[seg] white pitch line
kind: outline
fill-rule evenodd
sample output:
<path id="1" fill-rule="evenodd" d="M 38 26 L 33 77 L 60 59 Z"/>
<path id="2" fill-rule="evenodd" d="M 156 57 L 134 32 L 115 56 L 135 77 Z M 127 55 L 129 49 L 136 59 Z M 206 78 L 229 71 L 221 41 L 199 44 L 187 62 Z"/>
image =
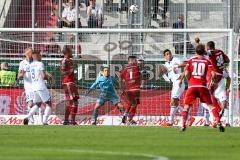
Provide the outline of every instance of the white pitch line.
<path id="1" fill-rule="evenodd" d="M 34 150 L 42 150 L 47 151 L 45 150 L 52 151 L 56 151 L 67 152 L 82 153 L 86 153 L 99 154 L 112 155 L 116 155 L 133 156 L 137 156 L 144 157 L 148 158 L 152 160 L 170 160 L 169 158 L 162 156 L 149 154 L 139 153 L 122 152 L 107 151 L 91 150 L 74 149 L 63 149 L 47 148 L 37 148 Z"/>

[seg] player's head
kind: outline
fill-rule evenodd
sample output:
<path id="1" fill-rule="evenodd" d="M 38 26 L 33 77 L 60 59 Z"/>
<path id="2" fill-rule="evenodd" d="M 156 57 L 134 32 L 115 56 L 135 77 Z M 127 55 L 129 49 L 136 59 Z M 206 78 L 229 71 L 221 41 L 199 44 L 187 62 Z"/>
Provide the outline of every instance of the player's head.
<path id="1" fill-rule="evenodd" d="M 96 2 L 96 0 L 89 0 L 90 5 L 91 5 L 95 6 Z"/>
<path id="2" fill-rule="evenodd" d="M 73 9 L 75 6 L 75 0 L 68 0 L 68 3 L 71 9 Z"/>
<path id="3" fill-rule="evenodd" d="M 139 59 L 137 60 L 138 66 L 143 67 L 144 67 L 144 60 L 143 59 Z"/>
<path id="4" fill-rule="evenodd" d="M 33 59 L 33 60 L 40 61 L 41 61 L 42 56 L 41 55 L 39 51 L 33 51 L 32 55 Z"/>
<path id="5" fill-rule="evenodd" d="M 110 70 L 108 66 L 103 66 L 103 70 L 102 73 L 104 77 L 109 77 L 110 75 Z"/>
<path id="6" fill-rule="evenodd" d="M 26 48 L 24 51 L 24 55 L 27 59 L 31 59 L 32 57 L 33 49 L 31 48 Z"/>
<path id="7" fill-rule="evenodd" d="M 169 61 L 173 58 L 173 56 L 170 50 L 168 49 L 167 49 L 163 51 L 163 55 L 166 60 Z"/>
<path id="8" fill-rule="evenodd" d="M 205 54 L 205 46 L 202 44 L 200 44 L 196 46 L 195 50 L 196 54 L 201 56 Z"/>
<path id="9" fill-rule="evenodd" d="M 71 48 L 70 48 L 66 46 L 65 46 L 63 50 L 64 57 L 67 58 L 72 58 L 72 52 Z"/>
<path id="10" fill-rule="evenodd" d="M 128 57 L 128 64 L 133 64 L 137 65 L 137 57 L 133 55 L 132 55 Z"/>
<path id="11" fill-rule="evenodd" d="M 213 41 L 209 41 L 208 43 L 207 41 L 206 48 L 208 50 L 214 50 L 215 48 L 215 43 Z"/>
<path id="12" fill-rule="evenodd" d="M 199 37 L 196 37 L 195 39 L 195 43 L 199 44 L 200 42 L 200 41 Z"/>
<path id="13" fill-rule="evenodd" d="M 1 65 L 1 70 L 8 70 L 9 68 L 8 63 L 6 62 L 2 62 Z"/>

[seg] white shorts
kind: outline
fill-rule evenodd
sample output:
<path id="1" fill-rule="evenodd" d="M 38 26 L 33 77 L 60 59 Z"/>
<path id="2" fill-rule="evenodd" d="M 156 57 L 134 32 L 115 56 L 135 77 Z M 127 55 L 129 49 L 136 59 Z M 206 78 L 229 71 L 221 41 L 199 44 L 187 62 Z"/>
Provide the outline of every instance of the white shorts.
<path id="1" fill-rule="evenodd" d="M 225 81 L 224 83 L 224 78 L 222 78 L 220 82 L 219 81 L 218 86 L 215 90 L 213 94 L 220 102 L 222 102 L 226 100 L 227 100 L 226 90 Z"/>
<path id="2" fill-rule="evenodd" d="M 185 89 L 185 85 L 183 81 L 181 87 L 179 87 L 179 84 L 180 80 L 178 80 L 174 82 L 173 83 L 171 94 L 171 99 L 180 99 L 180 98 L 183 93 Z"/>
<path id="3" fill-rule="evenodd" d="M 46 88 L 45 90 L 34 91 L 34 96 L 33 103 L 45 103 L 51 100 L 51 97 L 49 92 Z"/>
<path id="4" fill-rule="evenodd" d="M 26 102 L 33 101 L 34 97 L 34 93 L 32 91 L 26 90 L 25 89 L 25 94 Z"/>

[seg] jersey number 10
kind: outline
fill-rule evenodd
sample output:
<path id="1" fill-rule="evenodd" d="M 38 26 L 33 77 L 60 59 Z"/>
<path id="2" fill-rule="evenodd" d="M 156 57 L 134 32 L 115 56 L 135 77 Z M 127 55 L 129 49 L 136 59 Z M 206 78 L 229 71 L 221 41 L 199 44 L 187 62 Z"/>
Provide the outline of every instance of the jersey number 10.
<path id="1" fill-rule="evenodd" d="M 205 72 L 205 66 L 206 68 L 205 63 L 201 63 L 195 62 L 193 64 L 192 62 L 193 68 L 193 70 L 192 75 L 197 76 L 203 76 Z"/>

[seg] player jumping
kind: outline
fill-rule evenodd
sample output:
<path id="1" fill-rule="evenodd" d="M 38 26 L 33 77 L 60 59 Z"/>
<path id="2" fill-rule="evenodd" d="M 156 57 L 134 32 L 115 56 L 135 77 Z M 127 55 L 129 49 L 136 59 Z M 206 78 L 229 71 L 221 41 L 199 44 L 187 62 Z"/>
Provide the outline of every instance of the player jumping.
<path id="1" fill-rule="evenodd" d="M 228 89 L 229 92 L 229 88 L 227 89 L 224 80 L 225 78 L 229 81 L 229 76 L 223 76 L 224 72 L 225 66 L 229 64 L 230 61 L 227 55 L 221 50 L 215 49 L 215 44 L 213 41 L 209 41 L 206 45 L 207 52 L 208 58 L 211 62 L 215 71 L 216 71 L 217 77 L 217 83 L 216 87 L 212 87 L 211 90 L 212 96 L 213 94 L 212 100 L 213 98 L 213 103 L 215 107 L 219 107 L 218 100 L 220 103 L 221 111 L 221 115 L 219 116 L 222 116 L 224 112 L 224 108 L 225 110 L 227 106 L 227 91 Z M 229 87 L 229 82 L 227 88 L 228 87 Z"/>
<path id="2" fill-rule="evenodd" d="M 97 120 L 98 114 L 100 107 L 104 105 L 104 103 L 109 101 L 113 103 L 117 108 L 122 108 L 122 106 L 120 104 L 120 99 L 116 92 L 115 87 L 117 84 L 117 83 L 116 79 L 112 76 L 110 76 L 110 71 L 108 66 L 104 66 L 102 69 L 104 70 L 100 73 L 102 73 L 91 86 L 87 93 L 88 94 L 94 89 L 98 86 L 100 87 L 100 95 L 95 105 L 93 113 L 93 121 L 92 125 L 97 125 Z"/>
<path id="3" fill-rule="evenodd" d="M 197 98 L 199 98 L 201 103 L 206 103 L 212 112 L 215 118 L 220 132 L 224 132 L 225 130 L 221 123 L 219 114 L 216 107 L 213 106 L 211 98 L 211 95 L 207 86 L 207 73 L 210 72 L 212 77 L 212 84 L 216 84 L 216 74 L 213 69 L 213 67 L 211 63 L 208 59 L 204 58 L 205 49 L 204 45 L 200 44 L 200 45 L 196 46 L 195 53 L 196 51 L 197 56 L 190 59 L 187 64 L 186 67 L 185 72 L 185 76 L 188 80 L 188 85 L 189 83 L 188 89 L 186 93 L 184 102 L 185 104 L 182 114 L 182 126 L 181 130 L 184 131 L 186 130 L 186 123 L 188 115 L 189 110 L 192 106 Z"/>
<path id="4" fill-rule="evenodd" d="M 166 74 L 168 75 L 168 79 L 172 82 L 171 99 L 170 106 L 171 106 L 170 113 L 170 119 L 168 123 L 164 124 L 164 126 L 172 126 L 173 124 L 174 117 L 178 109 L 179 113 L 182 113 L 183 107 L 179 105 L 180 98 L 183 93 L 185 89 L 185 85 L 183 81 L 184 75 L 182 69 L 183 68 L 184 68 L 186 64 L 178 58 L 174 57 L 169 49 L 167 49 L 163 51 L 163 55 L 165 59 L 168 62 L 165 62 L 164 67 L 166 67 L 166 70 L 160 68 L 160 75 Z M 190 119 L 191 121 L 189 122 L 194 121 L 192 116 Z"/>
<path id="5" fill-rule="evenodd" d="M 136 114 L 136 110 L 137 106 L 140 102 L 140 90 L 142 78 L 141 77 L 141 70 L 137 63 L 137 59 L 136 56 L 129 56 L 128 59 L 128 65 L 125 66 L 121 72 L 120 77 L 120 90 L 121 88 L 124 92 L 126 99 L 126 109 L 124 115 L 122 119 L 122 123 L 126 123 L 127 118 L 128 116 L 128 120 L 129 124 L 136 124 L 136 123 L 133 119 L 134 115 Z M 125 86 L 125 88 L 123 88 L 123 87 L 123 82 Z"/>
<path id="6" fill-rule="evenodd" d="M 69 124 L 76 125 L 75 117 L 76 117 L 78 106 L 78 101 L 79 97 L 77 85 L 75 82 L 74 67 L 74 63 L 72 59 L 72 50 L 66 47 L 63 51 L 64 57 L 61 61 L 61 72 L 64 76 L 63 81 L 63 89 L 65 93 L 66 98 L 65 115 L 63 125 L 67 125 Z M 70 122 L 69 120 L 69 116 L 71 113 Z"/>

